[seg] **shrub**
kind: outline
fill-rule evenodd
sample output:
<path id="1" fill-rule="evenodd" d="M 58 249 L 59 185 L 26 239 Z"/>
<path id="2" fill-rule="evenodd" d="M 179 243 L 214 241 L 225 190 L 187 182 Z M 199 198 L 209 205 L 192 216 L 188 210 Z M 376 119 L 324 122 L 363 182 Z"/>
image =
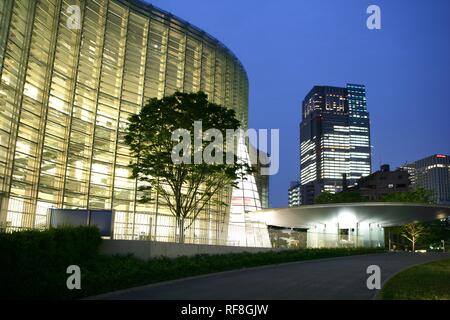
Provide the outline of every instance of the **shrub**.
<path id="1" fill-rule="evenodd" d="M 247 252 L 218 255 L 200 255 L 188 257 L 184 256 L 172 259 L 163 257 L 143 261 L 131 255 L 121 256 L 110 256 L 100 255 L 98 250 L 101 242 L 99 231 L 91 227 L 70 227 L 72 228 L 53 229 L 42 231 L 27 231 L 8 234 L 0 234 L 0 250 L 2 258 L 0 265 L 0 298 L 19 299 L 27 298 L 36 299 L 73 299 L 163 281 L 215 272 L 288 262 L 380 252 L 383 249 L 357 248 L 315 249 L 298 249 L 252 253 Z M 67 290 L 66 281 L 69 276 L 66 272 L 67 267 L 74 264 L 81 268 L 81 290 Z"/>
<path id="2" fill-rule="evenodd" d="M 67 295 L 66 281 L 67 277 L 66 270 L 68 266 L 74 264 L 80 266 L 97 256 L 101 239 L 98 229 L 91 227 L 64 227 L 66 228 L 52 229 L 41 231 L 33 230 L 0 234 L 0 251 L 3 259 L 0 265 L 0 297 L 35 298 L 55 298 Z"/>
<path id="3" fill-rule="evenodd" d="M 84 273 L 85 276 L 82 281 L 83 296 L 89 296 L 112 291 L 164 281 L 210 273 L 274 264 L 307 260 L 384 252 L 382 248 L 324 248 L 320 249 L 295 249 L 280 251 L 272 251 L 256 253 L 246 253 L 248 252 L 217 255 L 210 255 L 206 254 L 188 257 L 183 256 L 172 259 L 161 257 L 143 261 L 131 255 L 125 256 L 101 256 L 96 262 L 94 266 Z"/>

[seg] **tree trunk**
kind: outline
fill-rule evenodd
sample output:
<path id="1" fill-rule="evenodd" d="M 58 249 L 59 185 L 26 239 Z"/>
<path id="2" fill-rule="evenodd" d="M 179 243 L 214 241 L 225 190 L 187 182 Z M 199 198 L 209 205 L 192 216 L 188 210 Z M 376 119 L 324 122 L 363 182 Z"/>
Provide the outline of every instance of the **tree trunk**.
<path id="1" fill-rule="evenodd" d="M 413 237 L 412 245 L 412 249 L 414 249 L 411 251 L 415 252 L 415 237 Z"/>
<path id="2" fill-rule="evenodd" d="M 180 243 L 184 243 L 185 238 L 184 229 L 184 218 L 179 217 L 177 218 L 178 236 L 178 242 Z"/>

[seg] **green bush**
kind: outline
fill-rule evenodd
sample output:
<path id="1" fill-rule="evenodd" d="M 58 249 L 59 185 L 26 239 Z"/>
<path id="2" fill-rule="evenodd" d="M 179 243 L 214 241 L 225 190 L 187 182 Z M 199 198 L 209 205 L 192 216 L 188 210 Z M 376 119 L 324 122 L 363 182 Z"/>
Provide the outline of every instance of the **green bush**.
<path id="1" fill-rule="evenodd" d="M 69 265 L 77 265 L 81 267 L 85 263 L 95 258 L 98 254 L 101 239 L 98 229 L 91 227 L 67 227 L 58 229 L 51 229 L 43 231 L 32 230 L 20 232 L 6 233 L 0 233 L 0 249 L 2 260 L 0 264 L 0 298 L 12 297 L 23 298 L 55 298 L 67 296 L 66 281 L 67 277 L 66 270 Z"/>
<path id="2" fill-rule="evenodd" d="M 383 249 L 353 248 L 323 249 L 302 249 L 253 253 L 239 253 L 219 255 L 200 255 L 189 257 L 180 257 L 173 259 L 162 257 L 143 261 L 131 255 L 123 256 L 105 256 L 98 253 L 101 238 L 97 229 L 88 227 L 79 227 L 75 228 L 52 229 L 44 231 L 28 231 L 9 234 L 0 234 L 0 250 L 2 258 L 0 265 L 0 298 L 19 299 L 25 298 L 38 299 L 74 299 L 151 283 L 215 272 L 288 262 L 380 252 Z M 66 270 L 69 265 L 78 265 L 81 270 L 81 290 L 67 290 L 66 283 L 68 276 Z"/>
<path id="3" fill-rule="evenodd" d="M 324 248 L 322 249 L 296 249 L 281 251 L 274 251 L 255 253 L 238 253 L 218 255 L 200 255 L 188 257 L 184 256 L 172 259 L 161 257 L 143 261 L 131 255 L 125 256 L 102 256 L 82 274 L 82 296 L 90 296 L 98 294 L 152 283 L 211 273 L 274 264 L 307 260 L 383 252 L 385 249 L 373 248 Z"/>

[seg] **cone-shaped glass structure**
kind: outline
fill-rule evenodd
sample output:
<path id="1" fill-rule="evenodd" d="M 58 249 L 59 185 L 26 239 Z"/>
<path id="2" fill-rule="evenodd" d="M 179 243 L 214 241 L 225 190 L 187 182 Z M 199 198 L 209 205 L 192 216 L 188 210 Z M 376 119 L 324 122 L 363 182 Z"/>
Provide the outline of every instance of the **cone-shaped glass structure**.
<path id="1" fill-rule="evenodd" d="M 237 186 L 233 188 L 229 222 L 228 242 L 236 243 L 240 246 L 263 247 L 271 247 L 271 243 L 266 225 L 250 220 L 246 214 L 253 211 L 261 210 L 261 205 L 259 193 L 256 185 L 254 176 L 250 173 L 245 173 L 237 182 Z M 250 167 L 250 158 L 244 135 L 242 133 L 238 139 L 237 155 L 239 162 L 248 164 Z"/>

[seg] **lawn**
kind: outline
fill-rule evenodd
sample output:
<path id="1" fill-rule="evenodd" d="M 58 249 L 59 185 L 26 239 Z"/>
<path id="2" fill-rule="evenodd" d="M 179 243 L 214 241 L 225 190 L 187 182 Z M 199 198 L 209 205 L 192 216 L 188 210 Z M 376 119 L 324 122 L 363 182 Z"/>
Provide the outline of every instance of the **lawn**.
<path id="1" fill-rule="evenodd" d="M 450 300 L 450 259 L 446 260 L 428 263 L 410 268 L 396 275 L 387 282 L 380 292 L 380 298 L 386 300 Z"/>

